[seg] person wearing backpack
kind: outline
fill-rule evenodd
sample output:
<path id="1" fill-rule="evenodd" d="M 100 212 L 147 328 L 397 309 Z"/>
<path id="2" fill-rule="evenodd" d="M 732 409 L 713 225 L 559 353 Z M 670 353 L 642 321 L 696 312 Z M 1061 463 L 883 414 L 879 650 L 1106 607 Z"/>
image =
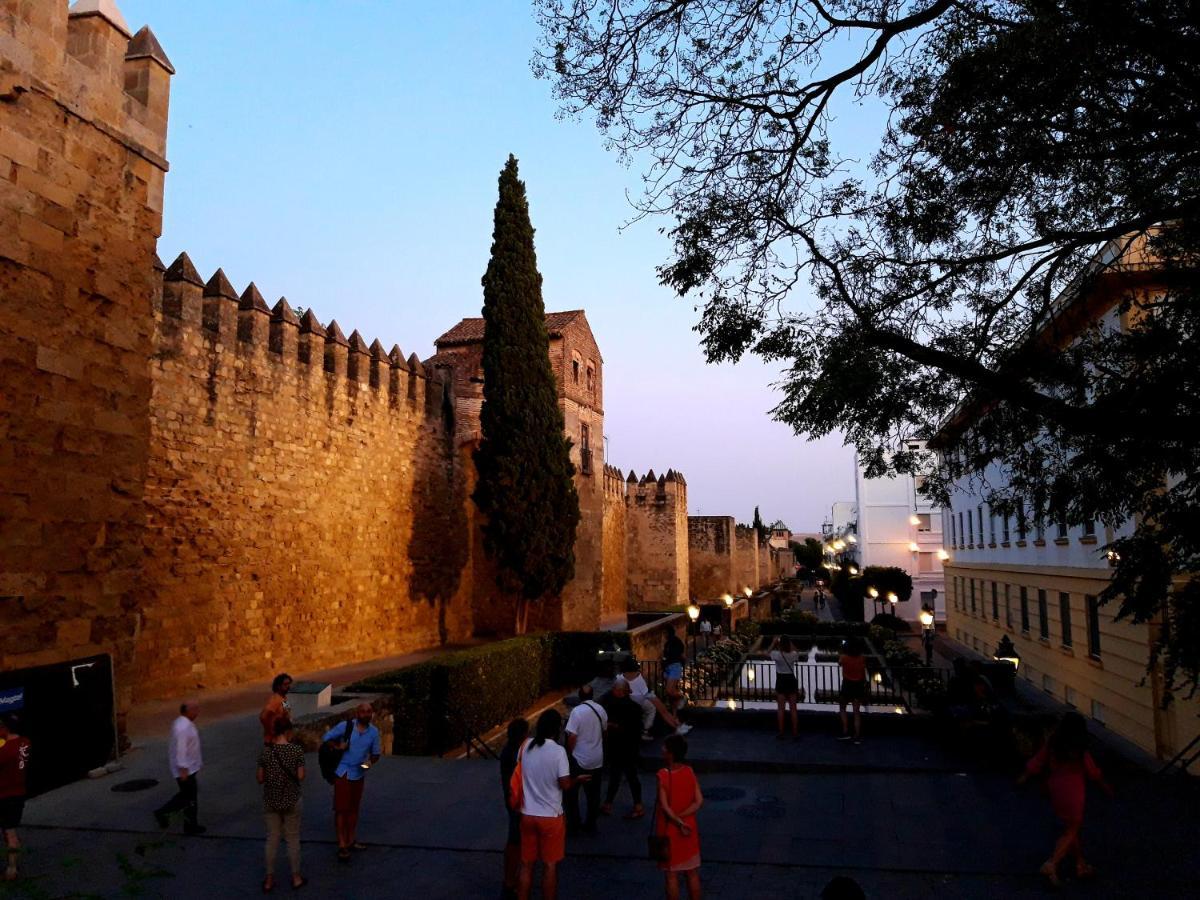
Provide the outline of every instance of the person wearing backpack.
<path id="1" fill-rule="evenodd" d="M 308 882 L 301 873 L 300 858 L 300 830 L 302 806 L 302 783 L 305 777 L 304 752 L 302 747 L 291 742 L 292 728 L 290 720 L 285 717 L 272 720 L 272 740 L 261 749 L 257 763 L 256 780 L 263 787 L 264 813 L 267 829 L 265 852 L 265 877 L 261 888 L 265 894 L 273 891 L 275 862 L 281 836 L 286 839 L 293 889 L 299 889 Z"/>
<path id="2" fill-rule="evenodd" d="M 604 740 L 608 724 L 608 714 L 599 703 L 587 697 L 581 688 L 579 702 L 570 713 L 565 727 L 566 746 L 573 775 L 589 775 L 589 780 L 582 783 L 587 803 L 586 819 L 581 822 L 579 803 L 581 790 L 578 785 L 572 787 L 565 796 L 565 811 L 568 834 L 576 834 L 580 829 L 589 834 L 596 833 L 596 824 L 600 809 L 602 778 L 604 759 Z"/>
<path id="3" fill-rule="evenodd" d="M 335 825 L 338 843 L 338 859 L 343 862 L 349 862 L 352 850 L 365 850 L 365 845 L 357 841 L 356 831 L 367 770 L 379 760 L 382 754 L 380 733 L 372 723 L 373 709 L 369 703 L 360 703 L 356 709 L 354 720 L 331 728 L 322 738 L 323 745 L 342 754 L 333 773 Z"/>

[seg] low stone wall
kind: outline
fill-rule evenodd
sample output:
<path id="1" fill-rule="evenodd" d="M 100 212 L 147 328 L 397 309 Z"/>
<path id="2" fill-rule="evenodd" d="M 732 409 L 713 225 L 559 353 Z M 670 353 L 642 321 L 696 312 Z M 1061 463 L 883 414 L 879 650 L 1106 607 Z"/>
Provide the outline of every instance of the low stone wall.
<path id="1" fill-rule="evenodd" d="M 682 639 L 686 639 L 688 618 L 684 613 L 661 615 L 654 620 L 628 630 L 631 650 L 637 660 L 656 660 L 661 658 L 663 646 L 669 633 L 673 632 Z"/>
<path id="2" fill-rule="evenodd" d="M 329 730 L 352 716 L 356 707 L 363 702 L 369 702 L 374 710 L 373 724 L 379 729 L 383 754 L 391 756 L 395 729 L 394 700 L 392 694 L 340 693 L 335 695 L 339 701 L 320 711 L 296 718 L 293 723 L 295 728 L 294 741 L 301 744 L 307 752 L 315 752 L 320 746 L 322 736 Z"/>

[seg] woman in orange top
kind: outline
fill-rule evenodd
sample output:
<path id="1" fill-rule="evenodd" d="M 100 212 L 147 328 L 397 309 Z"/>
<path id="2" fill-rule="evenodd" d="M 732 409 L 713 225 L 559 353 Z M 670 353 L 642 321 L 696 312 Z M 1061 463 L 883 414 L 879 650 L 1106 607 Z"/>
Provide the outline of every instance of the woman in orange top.
<path id="1" fill-rule="evenodd" d="M 861 707 L 868 697 L 868 685 L 863 643 L 860 638 L 851 637 L 843 644 L 843 651 L 839 658 L 839 664 L 841 668 L 841 686 L 839 698 L 839 707 L 843 733 L 839 740 L 846 741 L 851 740 L 847 710 L 847 705 L 852 705 L 854 714 L 854 743 L 861 743 Z"/>
<path id="2" fill-rule="evenodd" d="M 699 785 L 692 768 L 684 764 L 687 752 L 687 742 L 681 735 L 669 735 L 664 742 L 664 758 L 667 766 L 657 773 L 657 807 L 655 819 L 655 834 L 667 836 L 669 849 L 667 860 L 659 864 L 665 875 L 665 887 L 667 900 L 676 900 L 680 896 L 678 874 L 682 872 L 686 876 L 689 899 L 700 900 L 701 888 L 699 875 L 700 857 L 700 846 L 695 813 L 702 807 L 703 799 Z"/>

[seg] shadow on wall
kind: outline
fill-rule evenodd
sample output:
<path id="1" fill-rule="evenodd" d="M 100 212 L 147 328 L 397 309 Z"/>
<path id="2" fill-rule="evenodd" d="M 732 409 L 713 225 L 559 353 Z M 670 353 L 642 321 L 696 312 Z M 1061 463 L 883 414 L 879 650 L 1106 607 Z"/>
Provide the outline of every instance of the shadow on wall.
<path id="1" fill-rule="evenodd" d="M 416 453 L 412 506 L 413 522 L 408 552 L 412 565 L 408 594 L 417 602 L 425 602 L 437 608 L 438 641 L 442 644 L 462 639 L 471 633 L 470 622 L 453 623 L 448 619 L 457 613 L 451 608 L 457 600 L 461 609 L 457 614 L 469 615 L 470 596 L 459 596 L 463 573 L 469 557 L 469 522 L 466 513 L 466 479 L 461 460 L 454 448 L 453 407 L 443 385 L 431 380 L 427 389 L 443 388 L 441 407 L 443 418 L 442 440 L 430 440 L 429 451 Z"/>

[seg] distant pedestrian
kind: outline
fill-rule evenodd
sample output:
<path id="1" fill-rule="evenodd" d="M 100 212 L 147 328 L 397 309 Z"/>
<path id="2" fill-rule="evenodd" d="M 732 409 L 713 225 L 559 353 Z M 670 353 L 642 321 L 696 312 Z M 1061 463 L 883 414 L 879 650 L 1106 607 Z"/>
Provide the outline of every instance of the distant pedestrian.
<path id="1" fill-rule="evenodd" d="M 169 824 L 169 816 L 178 811 L 183 811 L 185 835 L 198 835 L 205 832 L 205 827 L 198 824 L 198 774 L 203 766 L 200 735 L 195 721 L 199 714 L 199 704 L 195 701 L 186 701 L 180 705 L 180 715 L 173 721 L 168 746 L 168 760 L 170 772 L 177 785 L 177 793 L 165 804 L 153 812 L 159 827 L 166 828 Z"/>
<path id="2" fill-rule="evenodd" d="M 538 717 L 533 736 L 522 747 L 520 762 L 522 772 L 521 865 L 519 881 L 519 898 L 529 900 L 534 867 L 539 860 L 543 865 L 542 892 L 544 900 L 553 900 L 557 895 L 557 865 L 565 856 L 565 826 L 562 794 L 576 783 L 588 780 L 587 775 L 571 776 L 567 751 L 555 741 L 563 724 L 561 716 L 555 709 L 548 709 Z"/>
<path id="3" fill-rule="evenodd" d="M 290 705 L 287 698 L 294 680 L 286 673 L 281 673 L 274 678 L 272 684 L 272 692 L 259 716 L 263 731 L 263 742 L 265 746 L 272 743 L 275 737 L 274 723 L 278 718 L 291 718 Z"/>
<path id="4" fill-rule="evenodd" d="M 800 654 L 796 651 L 789 637 L 783 636 L 776 639 L 769 655 L 775 666 L 775 687 L 777 706 L 777 739 L 785 739 L 785 705 L 790 707 L 790 719 L 792 739 L 798 739 L 798 716 L 797 707 L 800 691 L 796 674 L 796 667 Z"/>
<path id="5" fill-rule="evenodd" d="M 1095 780 L 1111 797 L 1112 791 L 1087 748 L 1088 741 L 1087 726 L 1083 716 L 1076 712 L 1067 712 L 1063 717 L 1045 745 L 1028 763 L 1025 771 L 1018 780 L 1019 785 L 1035 775 L 1045 775 L 1053 811 L 1063 828 L 1050 857 L 1039 869 L 1054 887 L 1059 885 L 1058 866 L 1070 854 L 1074 856 L 1076 876 L 1082 879 L 1094 876 L 1094 868 L 1083 859 L 1081 836 L 1086 799 L 1086 782 Z"/>
<path id="6" fill-rule="evenodd" d="M 700 868 L 700 844 L 696 816 L 704 801 L 699 784 L 691 767 L 686 765 L 687 741 L 679 735 L 672 735 L 665 738 L 663 747 L 666 766 L 657 773 L 657 803 L 654 826 L 655 834 L 666 837 L 668 845 L 667 859 L 660 862 L 660 868 L 665 874 L 665 892 L 668 900 L 677 900 L 680 894 L 678 876 L 681 872 L 686 876 L 689 900 L 697 900 L 701 897 Z"/>
<path id="7" fill-rule="evenodd" d="M 847 706 L 853 706 L 854 726 L 853 741 L 861 744 L 861 708 L 868 696 L 868 688 L 866 664 L 863 641 L 857 637 L 850 637 L 845 641 L 839 660 L 841 675 L 841 683 L 839 695 L 839 708 L 843 734 L 838 740 L 847 741 L 851 740 Z"/>
<path id="8" fill-rule="evenodd" d="M 607 711 L 593 699 L 582 699 L 571 711 L 566 724 L 566 746 L 570 759 L 572 775 L 588 775 L 588 780 L 581 782 L 587 805 L 586 819 L 581 819 L 579 806 L 581 787 L 579 782 L 569 790 L 565 799 L 568 832 L 573 833 L 581 829 L 588 833 L 594 833 L 599 812 L 604 760 L 604 740 L 608 725 Z"/>
<path id="9" fill-rule="evenodd" d="M 307 883 L 301 872 L 300 830 L 302 810 L 302 784 L 306 775 L 304 749 L 291 741 L 292 725 L 288 718 L 275 718 L 272 723 L 273 733 L 272 741 L 261 749 L 257 763 L 256 780 L 263 786 L 264 814 L 267 830 L 265 853 L 265 876 L 262 887 L 264 894 L 274 889 L 274 874 L 276 857 L 281 836 L 286 840 L 293 889 L 299 889 Z"/>
<path id="10" fill-rule="evenodd" d="M 366 846 L 357 840 L 357 828 L 365 782 L 366 771 L 379 760 L 382 754 L 380 732 L 372 723 L 373 707 L 365 702 L 356 706 L 354 724 L 346 740 L 346 726 L 339 722 L 322 737 L 322 742 L 332 742 L 343 754 L 335 773 L 333 807 L 335 815 L 335 827 L 338 843 L 338 859 L 343 862 L 349 862 L 352 850 L 365 850 Z"/>
<path id="11" fill-rule="evenodd" d="M 600 702 L 607 712 L 609 724 L 605 753 L 605 760 L 609 778 L 605 802 L 600 808 L 601 814 L 610 815 L 623 778 L 627 781 L 633 802 L 632 811 L 623 817 L 630 820 L 643 818 L 645 814 L 639 773 L 639 761 L 642 731 L 642 708 L 630 697 L 630 684 L 624 679 L 618 679 L 610 693 Z"/>
<path id="12" fill-rule="evenodd" d="M 14 881 L 18 875 L 18 860 L 21 848 L 17 830 L 21 823 L 27 791 L 27 777 L 31 745 L 29 740 L 17 733 L 17 722 L 14 715 L 0 716 L 0 827 L 6 847 L 7 863 L 4 876 L 6 881 Z"/>
<path id="13" fill-rule="evenodd" d="M 523 718 L 516 718 L 509 723 L 506 742 L 500 754 L 500 772 L 502 792 L 508 824 L 504 858 L 504 884 L 502 896 L 503 900 L 515 900 L 518 894 L 521 862 L 520 849 L 520 830 L 521 814 L 519 809 L 514 809 L 512 799 L 512 778 L 522 746 L 529 734 L 529 722 Z"/>

